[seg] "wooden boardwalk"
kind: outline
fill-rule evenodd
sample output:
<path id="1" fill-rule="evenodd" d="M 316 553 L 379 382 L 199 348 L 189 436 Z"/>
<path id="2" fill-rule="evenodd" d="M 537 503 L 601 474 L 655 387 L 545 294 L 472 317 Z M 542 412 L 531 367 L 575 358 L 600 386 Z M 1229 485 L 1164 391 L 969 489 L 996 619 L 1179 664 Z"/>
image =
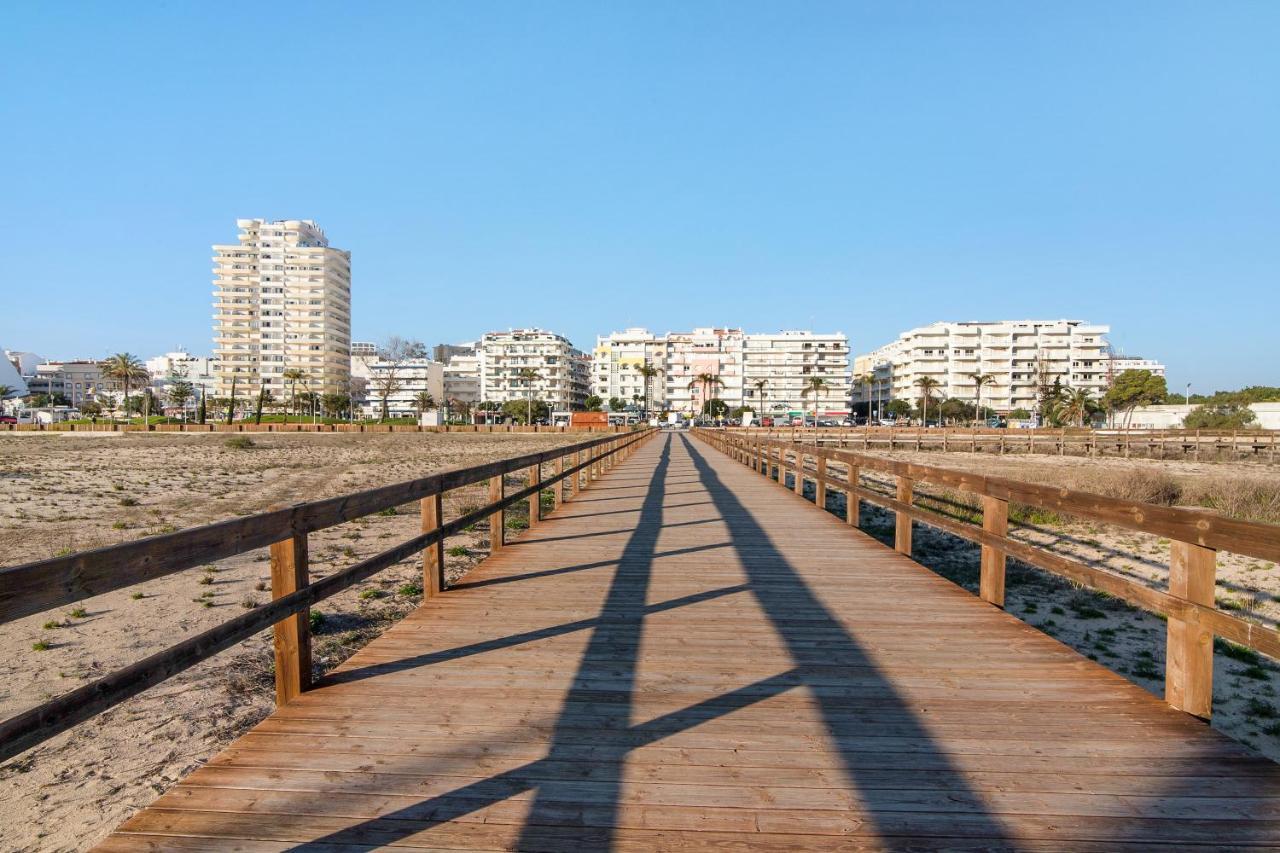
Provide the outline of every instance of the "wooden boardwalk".
<path id="1" fill-rule="evenodd" d="M 773 850 L 950 849 L 1103 850 L 1280 845 L 1280 768 L 1022 622 L 1000 611 L 685 434 L 659 435 L 579 497 L 363 649 L 333 675 L 271 716 L 124 825 L 104 843 L 104 849 L 364 851 L 382 846 L 442 850 L 638 850 L 694 848 Z"/>

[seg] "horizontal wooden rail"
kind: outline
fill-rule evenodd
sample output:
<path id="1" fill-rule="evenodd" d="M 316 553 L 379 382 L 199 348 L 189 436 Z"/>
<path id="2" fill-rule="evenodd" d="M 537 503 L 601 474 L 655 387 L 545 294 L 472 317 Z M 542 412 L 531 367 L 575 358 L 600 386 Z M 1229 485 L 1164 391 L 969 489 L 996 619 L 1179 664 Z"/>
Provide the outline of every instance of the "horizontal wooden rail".
<path id="1" fill-rule="evenodd" d="M 980 596 L 991 603 L 1003 607 L 1005 558 L 1009 556 L 1169 618 L 1166 699 L 1176 707 L 1206 718 L 1211 714 L 1213 637 L 1217 635 L 1275 658 L 1280 658 L 1280 632 L 1215 608 L 1213 592 L 1216 551 L 1220 550 L 1274 560 L 1280 552 L 1280 526 L 1226 519 L 1201 511 L 1165 507 L 936 467 L 905 463 L 849 451 L 743 435 L 736 431 L 696 430 L 697 435 L 730 456 L 772 478 L 784 485 L 788 470 L 794 475 L 794 492 L 803 495 L 803 480 L 813 480 L 817 495 L 832 489 L 846 494 L 846 521 L 857 525 L 859 499 L 895 512 L 895 546 L 910 556 L 911 522 L 921 522 L 981 545 Z M 1008 503 L 1012 501 L 1173 539 L 1169 591 L 1164 591 L 1011 538 L 1007 534 Z M 941 485 L 982 498 L 982 526 L 968 523 L 915 503 L 915 485 L 921 481 Z M 859 484 L 862 471 L 875 471 L 895 478 L 895 496 Z M 846 468 L 843 479 L 832 472 L 832 464 Z M 816 461 L 811 470 L 804 461 L 810 456 Z"/>
<path id="2" fill-rule="evenodd" d="M 448 470 L 413 480 L 170 533 L 0 569 L 0 624 L 196 566 L 267 546 L 282 539 L 330 527 L 413 501 L 548 462 L 574 452 L 600 447 L 618 439 L 615 435 L 482 465 Z"/>
<path id="3" fill-rule="evenodd" d="M 631 450 L 654 433 L 646 430 L 556 449 L 552 451 L 452 471 L 358 495 L 399 489 L 415 484 L 431 484 L 431 488 L 407 499 L 436 500 L 445 488 L 467 485 L 553 460 L 558 463 L 552 476 L 532 478 L 528 486 L 444 524 L 438 519 L 435 527 L 398 545 L 319 580 L 278 596 L 268 603 L 0 723 L 0 761 L 4 761 L 283 620 L 305 616 L 309 607 L 490 517 L 519 502 L 535 500 L 548 485 L 559 489 L 564 481 L 571 481 L 575 495 L 579 491 L 577 475 Z M 330 525 L 311 526 L 317 517 L 307 513 L 325 501 L 295 505 L 257 517 L 280 516 L 300 524 L 274 528 L 275 544 L 305 540 L 306 531 Z M 284 702 L 309 685 L 310 655 L 296 655 L 293 672 L 280 672 L 280 647 L 277 635 L 277 698 Z M 563 465 L 564 458 L 572 454 L 577 464 Z M 397 499 L 378 508 L 398 505 L 407 501 Z M 378 511 L 369 508 L 354 517 Z M 192 564 L 209 562 L 205 556 Z"/>

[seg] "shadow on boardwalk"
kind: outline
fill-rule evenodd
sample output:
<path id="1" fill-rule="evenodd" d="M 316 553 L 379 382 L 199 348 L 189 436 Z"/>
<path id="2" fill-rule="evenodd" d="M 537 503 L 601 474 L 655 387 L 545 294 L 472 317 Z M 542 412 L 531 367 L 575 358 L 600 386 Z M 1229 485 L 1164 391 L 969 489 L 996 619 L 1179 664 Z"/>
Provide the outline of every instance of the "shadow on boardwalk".
<path id="1" fill-rule="evenodd" d="M 457 819 L 522 793 L 533 792 L 532 804 L 516 845 L 521 850 L 613 849 L 623 797 L 623 771 L 629 752 L 800 687 L 810 689 L 861 809 L 850 822 L 860 822 L 859 836 L 901 836 L 913 834 L 909 816 L 880 801 L 885 796 L 900 804 L 903 789 L 929 790 L 959 807 L 959 813 L 933 815 L 943 824 L 921 834 L 949 834 L 946 828 L 964 824 L 958 833 L 989 849 L 1012 847 L 1000 822 L 985 810 L 981 795 L 973 791 L 919 722 L 914 712 L 771 541 L 764 528 L 738 500 L 688 438 L 666 436 L 630 537 L 618 559 L 600 613 L 594 618 L 494 640 L 468 648 L 446 650 L 337 676 L 338 681 L 358 680 L 385 668 L 415 667 L 579 630 L 592 632 L 553 730 L 547 756 L 292 848 L 301 851 L 332 851 L 334 844 L 354 850 L 373 849 L 430 830 L 431 826 Z M 636 725 L 630 721 L 645 618 L 653 612 L 743 591 L 751 593 L 787 648 L 793 666 L 761 680 Z M 647 605 L 674 452 L 696 471 L 696 480 L 712 501 L 745 574 L 747 582 L 658 605 Z M 866 734 L 831 686 L 832 667 L 854 667 L 883 710 L 895 717 L 895 730 L 915 743 L 909 766 L 901 767 L 903 784 L 891 790 L 862 782 L 854 752 L 840 746 Z M 580 709 L 601 698 L 591 676 L 603 672 L 617 685 L 604 710 L 592 717 L 599 728 L 587 761 L 583 761 Z M 550 769 L 575 764 L 584 765 L 582 775 L 566 778 Z M 592 780 L 586 795 L 582 779 Z"/>

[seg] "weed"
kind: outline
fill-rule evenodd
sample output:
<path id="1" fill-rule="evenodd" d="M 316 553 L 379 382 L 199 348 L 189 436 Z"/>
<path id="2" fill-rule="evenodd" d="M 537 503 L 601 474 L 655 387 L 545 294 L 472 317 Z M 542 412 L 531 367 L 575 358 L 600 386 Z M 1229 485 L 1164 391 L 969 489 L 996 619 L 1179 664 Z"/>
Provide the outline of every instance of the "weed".
<path id="1" fill-rule="evenodd" d="M 55 629 L 62 627 L 62 623 L 55 621 L 48 621 L 42 624 L 42 628 L 46 630 L 50 630 Z"/>
<path id="2" fill-rule="evenodd" d="M 138 499 L 131 497 L 122 497 L 118 502 L 120 506 L 129 507 L 139 506 Z"/>
<path id="3" fill-rule="evenodd" d="M 1279 713 L 1274 705 L 1269 702 L 1255 698 L 1250 698 L 1246 706 L 1245 711 L 1246 716 L 1267 719 L 1275 719 Z"/>
<path id="4" fill-rule="evenodd" d="M 453 546 L 448 548 L 446 552 L 449 556 L 460 557 L 468 556 L 470 552 L 465 546 Z"/>
<path id="5" fill-rule="evenodd" d="M 257 599 L 251 596 L 247 596 L 241 600 L 241 606 L 245 609 L 255 609 L 258 605 Z"/>
<path id="6" fill-rule="evenodd" d="M 198 583 L 202 585 L 210 585 L 214 583 L 214 578 L 210 575 L 206 574 L 199 579 Z"/>
<path id="7" fill-rule="evenodd" d="M 144 593 L 140 592 L 135 592 L 130 595 L 133 600 L 140 600 L 146 597 Z"/>
<path id="8" fill-rule="evenodd" d="M 88 617 L 87 609 L 80 607 L 71 610 L 69 614 L 72 618 L 82 619 Z"/>
<path id="9" fill-rule="evenodd" d="M 1132 673 L 1138 676 L 1153 679 L 1157 679 L 1162 675 L 1153 660 L 1145 659 L 1141 659 L 1132 667 Z"/>
<path id="10" fill-rule="evenodd" d="M 1029 602 L 1024 605 L 1023 612 L 1026 613 L 1038 613 L 1038 608 L 1035 602 Z"/>
<path id="11" fill-rule="evenodd" d="M 309 626 L 312 631 L 317 631 L 326 623 L 326 617 L 321 611 L 312 610 L 309 614 Z"/>
<path id="12" fill-rule="evenodd" d="M 1082 619 L 1098 619 L 1106 617 L 1106 613 L 1096 608 L 1086 605 L 1076 605 L 1072 607 L 1075 617 Z"/>
<path id="13" fill-rule="evenodd" d="M 1269 680 L 1269 674 L 1267 670 L 1261 666 L 1251 666 L 1237 672 L 1247 678 L 1263 681 Z"/>
<path id="14" fill-rule="evenodd" d="M 1259 666 L 1263 663 L 1261 656 L 1255 651 L 1249 648 L 1221 638 L 1214 638 L 1214 645 L 1215 651 L 1229 658 L 1254 666 Z"/>
<path id="15" fill-rule="evenodd" d="M 44 651 L 50 649 L 50 644 L 44 640 L 40 640 L 33 643 L 31 648 L 35 651 Z"/>
<path id="16" fill-rule="evenodd" d="M 260 580 L 255 585 L 254 590 L 261 592 L 267 591 L 269 587 L 266 581 Z"/>
<path id="17" fill-rule="evenodd" d="M 359 593 L 359 598 L 363 600 L 370 600 L 382 598 L 385 594 L 382 590 L 376 589 L 365 589 Z"/>
<path id="18" fill-rule="evenodd" d="M 240 450 L 245 450 L 255 447 L 254 441 L 247 436 L 234 436 L 229 438 L 224 442 L 224 446 L 229 449 Z"/>
<path id="19" fill-rule="evenodd" d="M 423 590 L 422 585 L 415 583 L 405 583 L 397 589 L 397 594 L 408 597 L 417 596 L 422 594 Z"/>
<path id="20" fill-rule="evenodd" d="M 399 515 L 398 508 L 393 506 L 378 511 L 375 515 L 387 517 Z"/>
<path id="21" fill-rule="evenodd" d="M 527 520 L 520 518 L 509 518 L 506 523 L 506 528 L 513 529 L 519 530 L 528 528 L 528 524 Z"/>
<path id="22" fill-rule="evenodd" d="M 127 529 L 128 527 L 127 522 L 121 521 L 117 521 L 112 524 L 112 529 L 119 530 Z"/>

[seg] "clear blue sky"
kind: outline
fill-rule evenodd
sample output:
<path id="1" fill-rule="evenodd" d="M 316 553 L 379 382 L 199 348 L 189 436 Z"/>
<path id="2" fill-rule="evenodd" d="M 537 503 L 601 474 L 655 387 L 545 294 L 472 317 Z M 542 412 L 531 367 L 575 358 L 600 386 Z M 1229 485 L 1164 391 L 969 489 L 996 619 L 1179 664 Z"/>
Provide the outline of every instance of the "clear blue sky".
<path id="1" fill-rule="evenodd" d="M 1073 317 L 1112 324 L 1119 347 L 1168 361 L 1172 388 L 1280 384 L 1275 338 L 1280 287 L 1280 2 L 886 2 L 874 3 L 195 3 L 7 3 L 0 13 L 0 277 L 0 345 L 64 357 L 128 350 L 146 356 L 180 343 L 200 353 L 210 348 L 210 244 L 234 240 L 236 217 L 314 218 L 353 256 L 354 335 L 361 340 L 403 334 L 434 344 L 511 326 L 538 325 L 564 332 L 585 350 L 598 333 L 637 324 L 659 331 L 722 323 L 759 331 L 803 327 L 846 331 L 860 352 L 930 320 Z"/>

